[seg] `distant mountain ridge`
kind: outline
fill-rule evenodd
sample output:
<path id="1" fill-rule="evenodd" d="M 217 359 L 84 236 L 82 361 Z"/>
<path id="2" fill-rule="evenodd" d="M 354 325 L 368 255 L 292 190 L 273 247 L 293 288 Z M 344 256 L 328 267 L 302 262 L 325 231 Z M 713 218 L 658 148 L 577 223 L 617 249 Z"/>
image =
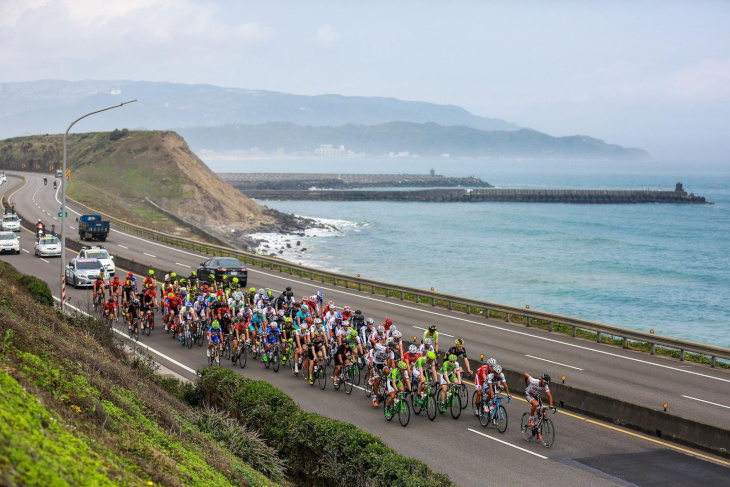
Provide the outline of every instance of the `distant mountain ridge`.
<path id="1" fill-rule="evenodd" d="M 649 160 L 651 155 L 640 149 L 626 148 L 583 135 L 554 137 L 533 130 L 525 129 L 510 131 L 486 131 L 464 126 L 443 126 L 433 123 L 390 122 L 376 125 L 353 125 L 317 127 L 296 125 L 291 123 L 272 123 L 251 125 L 241 124 L 212 127 L 194 127 L 176 129 L 195 151 L 208 150 L 218 152 L 255 149 L 266 152 L 271 152 L 281 149 L 286 153 L 312 154 L 320 144 L 344 144 L 346 149 L 369 155 L 383 155 L 392 152 L 407 152 L 424 156 L 439 156 L 444 153 L 457 157 L 552 159 L 615 160 Z"/>
<path id="2" fill-rule="evenodd" d="M 432 122 L 442 125 L 463 125 L 485 130 L 517 130 L 520 126 L 499 119 L 476 116 L 461 107 L 390 98 L 331 95 L 306 96 L 269 91 L 219 87 L 211 85 L 191 85 L 176 83 L 115 80 L 110 81 L 45 81 L 0 83 L 0 139 L 30 134 L 61 133 L 73 119 L 89 111 L 130 99 L 138 99 L 139 103 L 103 116 L 96 116 L 84 121 L 77 131 L 105 131 L 123 127 L 134 129 L 165 130 L 177 127 L 210 126 L 241 123 L 254 124 L 273 122 L 287 122 L 312 126 L 337 126 L 349 123 L 367 125 L 396 121 L 421 123 Z"/>

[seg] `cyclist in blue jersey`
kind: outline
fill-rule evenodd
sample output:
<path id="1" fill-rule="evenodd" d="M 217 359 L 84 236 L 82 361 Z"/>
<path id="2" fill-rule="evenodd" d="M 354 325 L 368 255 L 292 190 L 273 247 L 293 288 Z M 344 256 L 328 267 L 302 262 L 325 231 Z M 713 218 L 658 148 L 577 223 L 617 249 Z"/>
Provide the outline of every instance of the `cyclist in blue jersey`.
<path id="1" fill-rule="evenodd" d="M 264 342 L 265 346 L 265 352 L 262 358 L 264 362 L 268 361 L 268 353 L 272 345 L 280 341 L 281 337 L 281 332 L 276 321 L 272 321 L 268 326 Z"/>
<path id="2" fill-rule="evenodd" d="M 207 356 L 210 357 L 211 351 L 212 348 L 222 342 L 223 338 L 222 330 L 218 321 L 214 319 L 209 328 L 207 333 L 208 337 L 208 343 Z"/>
<path id="3" fill-rule="evenodd" d="M 249 328 L 248 339 L 252 342 L 250 343 L 255 343 L 255 339 L 257 334 L 263 334 L 266 326 L 267 326 L 267 321 L 262 309 L 256 309 L 252 315 L 249 324 Z"/>

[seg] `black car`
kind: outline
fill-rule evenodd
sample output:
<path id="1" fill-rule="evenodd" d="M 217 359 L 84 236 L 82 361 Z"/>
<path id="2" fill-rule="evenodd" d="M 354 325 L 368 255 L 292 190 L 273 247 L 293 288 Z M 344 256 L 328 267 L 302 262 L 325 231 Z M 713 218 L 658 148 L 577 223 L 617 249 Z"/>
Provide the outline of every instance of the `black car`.
<path id="1" fill-rule="evenodd" d="M 226 275 L 229 281 L 235 277 L 239 279 L 239 283 L 241 287 L 246 287 L 247 283 L 247 269 L 238 259 L 227 257 L 214 257 L 201 264 L 197 272 L 198 278 L 204 281 L 210 281 L 210 274 L 214 274 L 216 281 L 221 281 L 223 276 Z"/>

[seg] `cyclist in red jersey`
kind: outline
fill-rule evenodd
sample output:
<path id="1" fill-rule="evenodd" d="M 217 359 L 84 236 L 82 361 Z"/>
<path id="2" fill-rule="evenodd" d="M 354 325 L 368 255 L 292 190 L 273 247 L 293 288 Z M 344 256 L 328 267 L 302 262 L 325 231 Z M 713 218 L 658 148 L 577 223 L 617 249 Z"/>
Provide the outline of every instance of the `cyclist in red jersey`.
<path id="1" fill-rule="evenodd" d="M 117 306 L 116 302 L 111 295 L 106 302 L 105 301 L 102 308 L 105 317 L 108 316 L 113 316 L 116 322 L 117 320 L 118 322 Z"/>
<path id="2" fill-rule="evenodd" d="M 385 322 L 382 326 L 384 327 L 386 332 L 388 332 L 393 324 L 393 320 L 390 318 L 386 318 Z"/>
<path id="3" fill-rule="evenodd" d="M 487 359 L 487 364 L 482 366 L 478 369 L 476 371 L 474 380 L 476 393 L 476 403 L 477 405 L 481 404 L 481 399 L 484 388 L 487 388 L 487 382 L 486 380 L 488 375 L 493 372 L 493 368 L 496 364 L 496 359 L 492 358 Z"/>

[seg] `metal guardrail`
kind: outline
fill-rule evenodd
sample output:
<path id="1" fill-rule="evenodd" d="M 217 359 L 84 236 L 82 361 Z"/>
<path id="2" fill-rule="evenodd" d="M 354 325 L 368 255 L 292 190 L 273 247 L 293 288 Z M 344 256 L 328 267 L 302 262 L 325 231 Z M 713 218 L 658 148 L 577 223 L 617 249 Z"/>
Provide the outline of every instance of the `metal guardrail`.
<path id="1" fill-rule="evenodd" d="M 629 348 L 630 342 L 648 343 L 650 354 L 654 355 L 657 346 L 679 351 L 679 360 L 684 361 L 686 352 L 703 355 L 710 358 L 710 366 L 714 368 L 718 358 L 730 361 L 730 349 L 683 340 L 614 326 L 603 323 L 484 301 L 417 288 L 327 271 L 297 264 L 275 257 L 271 257 L 175 236 L 138 226 L 70 200 L 77 206 L 107 218 L 112 226 L 150 239 L 213 256 L 235 257 L 247 264 L 311 280 L 391 298 L 458 311 L 487 318 L 503 318 L 505 322 L 522 323 L 528 327 L 532 326 L 547 327 L 548 332 L 570 328 L 571 336 L 576 337 L 581 329 L 594 333 L 597 344 L 601 343 L 604 336 L 619 337 L 623 348 Z"/>

